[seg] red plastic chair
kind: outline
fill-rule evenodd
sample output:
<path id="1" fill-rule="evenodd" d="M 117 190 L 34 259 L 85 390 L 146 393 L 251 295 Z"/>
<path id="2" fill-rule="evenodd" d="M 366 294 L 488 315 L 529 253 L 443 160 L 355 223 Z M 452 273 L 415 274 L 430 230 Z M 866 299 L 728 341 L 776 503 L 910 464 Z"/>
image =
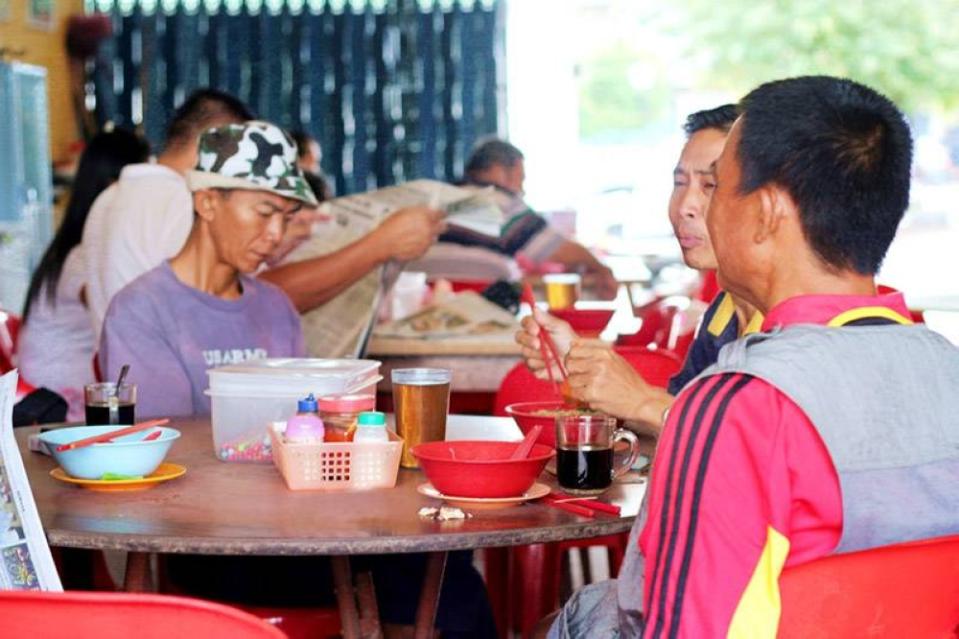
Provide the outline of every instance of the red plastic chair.
<path id="1" fill-rule="evenodd" d="M 890 286 L 879 284 L 877 287 L 877 294 L 883 295 L 895 293 L 899 293 L 899 290 Z M 910 309 L 910 317 L 916 324 L 924 324 L 925 322 L 922 311 Z"/>
<path id="2" fill-rule="evenodd" d="M 959 535 L 889 546 L 852 553 L 833 555 L 785 570 L 780 578 L 782 610 L 778 635 L 780 639 L 825 639 L 853 637 L 896 638 L 942 638 L 959 636 Z"/>
<path id="3" fill-rule="evenodd" d="M 6 372 L 14 368 L 15 357 L 17 350 L 18 339 L 21 322 L 19 316 L 0 309 L 0 369 Z"/>
<path id="4" fill-rule="evenodd" d="M 510 549 L 488 549 L 485 553 L 487 583 L 497 624 L 503 637 L 511 630 L 516 630 L 528 637 L 539 620 L 559 605 L 562 557 L 566 551 L 592 547 L 606 547 L 609 554 L 611 576 L 615 577 L 625 554 L 627 535 L 622 534 L 577 541 L 521 546 Z M 507 374 L 501 384 L 495 400 L 495 415 L 505 415 L 505 406 L 520 401 L 542 401 L 556 399 L 555 389 L 548 382 L 536 378 L 521 362 Z M 650 385 L 665 387 L 670 377 L 680 370 L 682 362 L 676 354 L 666 350 L 641 347 L 615 347 L 616 351 L 624 357 Z M 522 602 L 522 606 L 513 606 L 517 602 Z"/>
<path id="5" fill-rule="evenodd" d="M 283 639 L 287 636 L 276 628 L 244 612 L 220 604 L 194 599 L 151 594 L 69 592 L 55 593 L 32 591 L 0 591 L 0 626 L 5 637 L 30 637 L 34 639 L 52 639 L 62 637 L 74 639 L 167 639 L 178 637 L 201 637 L 205 639 Z"/>
<path id="6" fill-rule="evenodd" d="M 683 359 L 694 336 L 696 326 L 700 316 L 689 297 L 672 296 L 667 298 L 659 298 L 642 306 L 634 308 L 634 316 L 643 321 L 638 332 L 631 335 L 621 335 L 617 341 L 617 346 L 642 347 L 653 346 L 671 351 Z"/>
<path id="7" fill-rule="evenodd" d="M 702 272 L 700 285 L 693 297 L 708 304 L 712 301 L 721 290 L 718 281 L 717 276 L 715 271 L 711 270 Z"/>
<path id="8" fill-rule="evenodd" d="M 15 368 L 15 364 L 21 320 L 18 316 L 8 312 L 0 310 L 0 374 L 4 374 Z M 15 400 L 19 401 L 37 389 L 25 380 L 21 376 L 18 381 Z"/>

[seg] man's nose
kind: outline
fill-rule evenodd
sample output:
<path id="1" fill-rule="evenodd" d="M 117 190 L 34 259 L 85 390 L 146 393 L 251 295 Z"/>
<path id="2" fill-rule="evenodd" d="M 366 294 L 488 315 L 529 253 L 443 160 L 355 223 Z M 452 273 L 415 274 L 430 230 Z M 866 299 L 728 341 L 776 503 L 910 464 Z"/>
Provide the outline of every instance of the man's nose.
<path id="1" fill-rule="evenodd" d="M 265 233 L 269 239 L 275 242 L 279 242 L 283 235 L 285 227 L 285 219 L 282 214 L 277 214 L 271 215 L 265 230 Z"/>
<path id="2" fill-rule="evenodd" d="M 685 190 L 680 200 L 679 206 L 680 214 L 686 218 L 694 218 L 699 216 L 703 213 L 704 205 L 703 198 L 694 192 L 694 189 L 690 187 Z"/>

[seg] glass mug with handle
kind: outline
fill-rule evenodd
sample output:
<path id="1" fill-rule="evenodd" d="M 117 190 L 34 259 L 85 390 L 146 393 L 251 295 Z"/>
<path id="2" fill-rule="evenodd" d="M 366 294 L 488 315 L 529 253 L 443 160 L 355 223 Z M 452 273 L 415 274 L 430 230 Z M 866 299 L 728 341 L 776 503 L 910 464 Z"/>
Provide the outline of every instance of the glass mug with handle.
<path id="1" fill-rule="evenodd" d="M 557 477 L 560 487 L 567 493 L 578 495 L 597 495 L 608 489 L 615 478 L 629 470 L 639 455 L 639 441 L 635 434 L 624 428 L 616 428 L 616 418 L 601 414 L 563 415 L 556 417 Z M 614 444 L 619 441 L 627 442 L 629 448 L 628 454 L 620 455 L 614 452 Z M 615 457 L 621 457 L 618 464 Z"/>

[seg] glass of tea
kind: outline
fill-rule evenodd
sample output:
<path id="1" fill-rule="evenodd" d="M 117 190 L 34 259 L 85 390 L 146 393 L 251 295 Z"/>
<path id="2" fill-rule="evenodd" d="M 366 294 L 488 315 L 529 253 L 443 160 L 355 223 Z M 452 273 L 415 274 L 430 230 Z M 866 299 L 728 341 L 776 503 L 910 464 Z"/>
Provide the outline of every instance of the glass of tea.
<path id="1" fill-rule="evenodd" d="M 601 493 L 609 488 L 614 478 L 627 471 L 636 460 L 639 453 L 639 441 L 635 434 L 623 428 L 616 428 L 616 419 L 609 416 L 598 414 L 575 415 L 556 416 L 556 439 L 557 451 L 556 466 L 558 483 L 565 492 L 578 495 L 593 495 Z M 618 440 L 628 443 L 628 454 L 614 454 L 615 444 Z"/>
<path id="2" fill-rule="evenodd" d="M 573 307 L 580 297 L 581 281 L 581 275 L 574 273 L 562 273 L 558 274 L 548 274 L 543 276 L 547 302 L 549 309 L 554 310 L 561 310 Z"/>
<path id="3" fill-rule="evenodd" d="M 451 379 L 451 371 L 445 369 L 412 368 L 408 369 L 396 369 L 391 372 L 392 389 L 397 433 L 404 441 L 401 464 L 405 468 L 418 468 L 419 464 L 409 451 L 414 446 L 422 442 L 440 441 L 445 439 Z"/>
<path id="4" fill-rule="evenodd" d="M 132 425 L 135 421 L 136 385 L 132 384 L 123 384 L 118 387 L 113 382 L 88 384 L 84 388 L 85 394 L 86 424 L 91 425 Z"/>

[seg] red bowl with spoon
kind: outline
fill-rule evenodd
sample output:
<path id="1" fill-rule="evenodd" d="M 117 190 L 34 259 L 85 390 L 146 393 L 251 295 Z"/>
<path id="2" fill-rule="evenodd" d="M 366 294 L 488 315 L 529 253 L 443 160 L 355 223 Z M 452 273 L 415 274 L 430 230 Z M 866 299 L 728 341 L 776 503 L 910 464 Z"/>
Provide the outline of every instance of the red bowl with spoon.
<path id="1" fill-rule="evenodd" d="M 520 496 L 530 488 L 555 453 L 553 447 L 534 443 L 528 457 L 521 459 L 509 459 L 521 442 L 463 440 L 459 441 L 441 441 L 418 444 L 411 449 L 411 453 L 417 458 L 427 478 L 438 491 L 447 496 L 478 498 L 499 498 Z"/>
<path id="2" fill-rule="evenodd" d="M 505 412 L 514 419 L 524 436 L 536 425 L 542 426 L 542 429 L 536 443 L 555 448 L 555 438 L 556 434 L 555 419 L 559 414 L 577 414 L 584 411 L 579 410 L 560 400 L 521 402 L 505 406 Z"/>

